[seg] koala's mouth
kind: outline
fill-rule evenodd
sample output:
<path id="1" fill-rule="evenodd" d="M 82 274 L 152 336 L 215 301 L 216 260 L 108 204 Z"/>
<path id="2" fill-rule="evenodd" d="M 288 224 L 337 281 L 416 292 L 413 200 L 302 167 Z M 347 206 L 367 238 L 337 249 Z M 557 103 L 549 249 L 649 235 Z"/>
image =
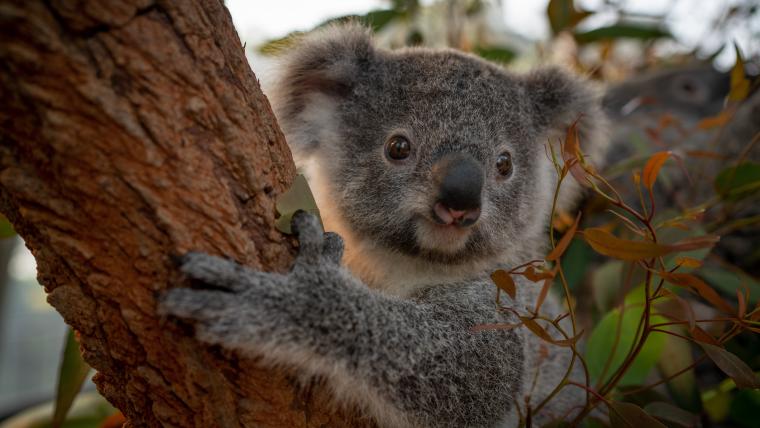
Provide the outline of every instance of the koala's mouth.
<path id="1" fill-rule="evenodd" d="M 434 213 L 429 216 L 424 216 L 418 219 L 415 230 L 415 239 L 419 247 L 424 250 L 450 254 L 459 252 L 465 248 L 473 231 L 472 225 L 474 221 L 464 219 L 464 215 L 458 218 L 441 218 Z"/>
<path id="2" fill-rule="evenodd" d="M 472 209 L 459 209 L 459 210 L 446 207 L 443 203 L 438 202 L 433 207 L 431 216 L 436 223 L 443 226 L 464 227 L 473 226 L 480 216 L 481 211 L 480 207 Z"/>

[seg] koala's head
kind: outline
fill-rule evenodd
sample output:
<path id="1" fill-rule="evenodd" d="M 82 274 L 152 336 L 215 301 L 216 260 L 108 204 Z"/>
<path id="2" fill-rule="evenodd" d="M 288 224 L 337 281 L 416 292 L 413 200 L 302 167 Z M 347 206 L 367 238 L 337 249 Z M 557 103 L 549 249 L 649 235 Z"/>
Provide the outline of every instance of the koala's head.
<path id="1" fill-rule="evenodd" d="M 415 48 L 391 51 L 374 47 L 367 30 L 356 26 L 332 27 L 307 37 L 286 57 L 283 74 L 272 98 L 276 113 L 299 165 L 315 163 L 313 188 L 327 221 L 326 225 L 348 236 L 348 250 L 354 240 L 369 242 L 390 251 L 434 263 L 450 265 L 465 264 L 542 246 L 555 180 L 546 147 L 547 140 L 580 117 L 583 135 L 595 135 L 594 121 L 602 120 L 595 93 L 584 83 L 554 68 L 519 76 L 476 57 L 458 51 Z"/>

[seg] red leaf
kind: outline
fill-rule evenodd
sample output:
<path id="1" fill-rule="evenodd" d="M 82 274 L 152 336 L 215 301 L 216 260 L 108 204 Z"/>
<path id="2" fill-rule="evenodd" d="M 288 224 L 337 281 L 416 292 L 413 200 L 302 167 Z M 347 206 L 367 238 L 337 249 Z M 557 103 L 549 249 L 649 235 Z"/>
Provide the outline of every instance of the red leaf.
<path id="1" fill-rule="evenodd" d="M 609 415 L 611 426 L 617 428 L 668 428 L 648 414 L 643 409 L 632 403 L 612 401 L 609 405 L 610 410 Z"/>
<path id="2" fill-rule="evenodd" d="M 492 281 L 496 284 L 498 288 L 504 291 L 514 300 L 516 296 L 516 287 L 514 281 L 509 273 L 503 270 L 499 269 L 492 273 L 491 276 Z"/>
<path id="3" fill-rule="evenodd" d="M 564 168 L 568 168 L 570 172 L 578 183 L 584 186 L 588 186 L 585 172 L 581 164 L 582 160 L 579 144 L 579 140 L 577 126 L 577 121 L 576 121 L 567 128 L 566 137 L 562 152 L 562 157 L 565 164 Z"/>
<path id="4" fill-rule="evenodd" d="M 689 302 L 672 292 L 666 288 L 662 288 L 659 295 L 666 296 L 673 300 L 667 300 L 657 305 L 658 312 L 672 319 L 680 321 L 685 319 L 688 320 L 690 329 L 696 328 L 696 319 L 694 311 Z"/>
<path id="5" fill-rule="evenodd" d="M 650 157 L 645 166 L 642 173 L 642 180 L 647 189 L 651 192 L 659 172 L 664 163 L 672 153 L 669 151 L 665 151 L 656 153 Z"/>
<path id="6" fill-rule="evenodd" d="M 704 299 L 723 312 L 730 314 L 734 314 L 734 309 L 720 297 L 718 293 L 706 283 L 699 278 L 693 275 L 685 273 L 673 273 L 660 271 L 656 273 L 664 279 L 674 285 L 689 287 L 693 289 Z"/>
<path id="7" fill-rule="evenodd" d="M 694 258 L 688 257 L 684 257 L 678 256 L 675 261 L 676 263 L 679 267 L 681 266 L 691 268 L 697 268 L 701 266 L 702 266 L 703 262 L 700 260 Z"/>
<path id="8" fill-rule="evenodd" d="M 573 224 L 569 229 L 564 235 L 552 251 L 544 258 L 548 261 L 553 261 L 558 259 L 565 251 L 571 242 L 574 236 L 579 224 L 581 216 L 581 212 L 579 211 Z"/>
<path id="9" fill-rule="evenodd" d="M 671 423 L 679 427 L 690 428 L 695 428 L 701 426 L 698 416 L 684 410 L 671 404 L 660 401 L 647 404 L 644 409 L 647 413 L 663 421 Z"/>
<path id="10" fill-rule="evenodd" d="M 516 274 L 522 275 L 526 278 L 532 282 L 536 282 L 548 279 L 554 278 L 556 274 L 556 270 L 549 271 L 543 270 L 538 271 L 532 266 L 528 266 L 524 271 Z"/>
<path id="11" fill-rule="evenodd" d="M 544 340 L 552 344 L 563 347 L 569 347 L 576 343 L 580 339 L 582 332 L 578 333 L 578 335 L 570 339 L 556 340 L 539 324 L 533 319 L 526 317 L 520 317 L 520 319 L 525 327 L 526 327 L 539 337 Z"/>
<path id="12" fill-rule="evenodd" d="M 716 346 L 720 346 L 720 342 L 715 338 L 711 335 L 698 326 L 693 326 L 690 330 L 692 336 L 696 341 L 707 344 Z"/>
<path id="13" fill-rule="evenodd" d="M 649 241 L 637 241 L 622 239 L 615 236 L 603 229 L 599 228 L 589 228 L 582 232 L 584 238 L 594 250 L 603 255 L 624 260 L 635 261 L 658 257 L 666 254 L 672 251 L 669 246 L 659 244 Z"/>
<path id="14" fill-rule="evenodd" d="M 687 238 L 670 245 L 673 251 L 688 251 L 707 248 L 712 248 L 720 240 L 720 236 L 710 235 Z"/>
<path id="15" fill-rule="evenodd" d="M 729 122 L 733 115 L 733 111 L 729 110 L 725 110 L 716 116 L 705 118 L 699 121 L 697 125 L 697 129 L 705 130 L 724 126 L 726 124 Z"/>
<path id="16" fill-rule="evenodd" d="M 760 388 L 760 381 L 750 367 L 735 355 L 718 346 L 702 343 L 699 344 L 705 351 L 709 358 L 726 374 L 731 377 L 739 388 Z"/>
<path id="17" fill-rule="evenodd" d="M 538 314 L 541 307 L 547 295 L 554 278 L 559 269 L 559 264 L 557 264 L 554 269 L 550 272 L 551 276 L 546 278 L 541 289 L 536 302 L 535 313 Z"/>
<path id="18" fill-rule="evenodd" d="M 746 313 L 746 302 L 745 297 L 742 292 L 738 289 L 736 291 L 738 303 L 738 316 L 741 320 L 745 317 Z"/>

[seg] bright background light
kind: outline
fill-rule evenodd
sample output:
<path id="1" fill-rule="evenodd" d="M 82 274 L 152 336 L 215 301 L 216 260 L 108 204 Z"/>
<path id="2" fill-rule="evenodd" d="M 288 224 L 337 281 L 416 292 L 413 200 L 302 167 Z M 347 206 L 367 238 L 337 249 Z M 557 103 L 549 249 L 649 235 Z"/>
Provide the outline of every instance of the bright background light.
<path id="1" fill-rule="evenodd" d="M 227 0 L 226 4 L 242 39 L 251 44 L 258 44 L 266 40 L 283 36 L 292 31 L 307 31 L 330 18 L 352 14 L 363 14 L 371 10 L 388 7 L 390 2 L 379 0 L 260 0 Z M 686 52 L 701 44 L 705 51 L 714 51 L 727 41 L 736 41 L 745 53 L 760 52 L 760 18 L 746 25 L 728 29 L 728 34 L 714 34 L 712 30 L 715 21 L 732 5 L 740 3 L 736 0 L 627 0 L 625 4 L 626 10 L 647 15 L 658 15 L 667 14 L 667 22 L 677 41 L 675 46 Z M 547 0 L 502 0 L 503 20 L 510 30 L 534 40 L 546 40 L 550 33 L 546 12 Z M 611 13 L 600 13 L 582 23 L 582 29 L 614 23 L 615 15 Z M 736 58 L 732 49 L 725 49 L 715 61 L 722 68 L 730 67 Z M 604 6 L 605 0 L 578 0 L 578 7 L 593 10 L 601 10 Z M 422 0 L 422 5 L 431 4 L 432 0 Z M 256 58 L 251 62 L 256 65 Z"/>

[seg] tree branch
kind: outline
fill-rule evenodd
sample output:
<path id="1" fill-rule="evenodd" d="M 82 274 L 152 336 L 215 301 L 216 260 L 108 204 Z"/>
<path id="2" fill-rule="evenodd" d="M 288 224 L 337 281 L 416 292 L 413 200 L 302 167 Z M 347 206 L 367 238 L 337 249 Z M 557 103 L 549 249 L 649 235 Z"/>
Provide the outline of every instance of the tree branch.
<path id="1" fill-rule="evenodd" d="M 55 309 L 78 331 L 84 358 L 99 372 L 94 379 L 101 393 L 125 414 L 131 426 L 227 427 L 246 426 L 347 426 L 368 423 L 356 420 L 356 412 L 336 409 L 322 386 L 299 388 L 292 375 L 214 348 L 202 347 L 192 337 L 191 327 L 167 322 L 156 315 L 156 300 L 162 290 L 183 284 L 174 259 L 192 249 L 225 256 L 259 269 L 281 271 L 288 269 L 293 253 L 292 241 L 273 229 L 275 197 L 287 188 L 294 174 L 292 159 L 269 106 L 249 66 L 223 1 L 80 0 L 18 1 L 0 0 L 0 177 L 0 210 L 9 218 L 38 261 L 38 277 Z"/>

